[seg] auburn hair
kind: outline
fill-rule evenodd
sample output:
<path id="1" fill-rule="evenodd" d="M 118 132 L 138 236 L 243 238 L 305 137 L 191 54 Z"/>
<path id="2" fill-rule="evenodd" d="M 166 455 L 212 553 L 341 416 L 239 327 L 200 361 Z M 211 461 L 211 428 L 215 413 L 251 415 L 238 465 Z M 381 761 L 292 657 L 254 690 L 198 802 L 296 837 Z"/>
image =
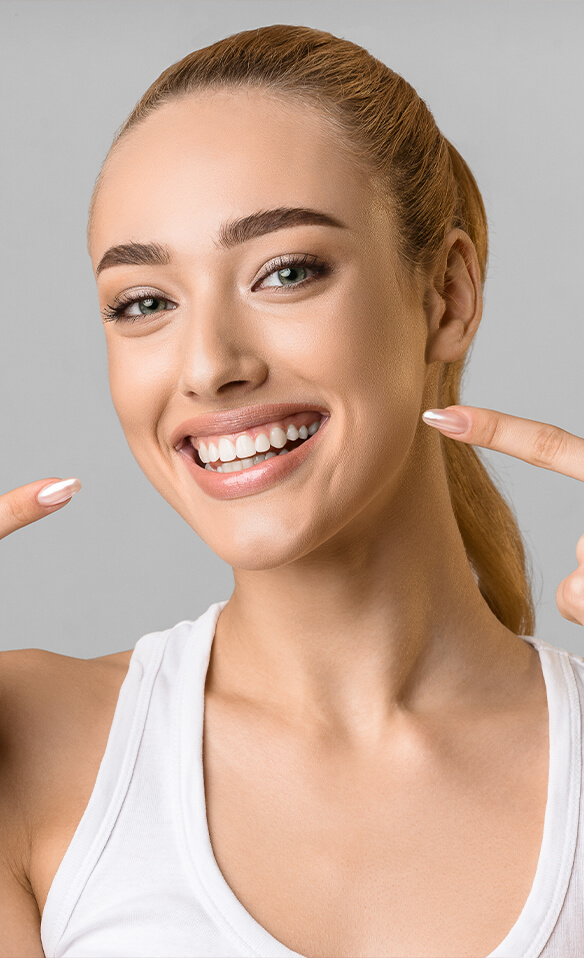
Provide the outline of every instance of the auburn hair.
<path id="1" fill-rule="evenodd" d="M 449 229 L 458 227 L 466 232 L 476 248 L 483 286 L 486 276 L 488 237 L 486 213 L 478 186 L 466 162 L 440 131 L 429 108 L 409 83 L 359 45 L 326 32 L 302 26 L 277 24 L 239 32 L 193 52 L 165 70 L 148 89 L 117 132 L 112 149 L 128 131 L 169 100 L 210 89 L 256 87 L 305 102 L 326 117 L 369 175 L 372 187 L 389 201 L 399 229 L 399 254 L 411 276 L 423 275 L 434 263 Z M 512 506 L 498 490 L 483 459 L 471 444 L 460 443 L 442 435 L 440 440 L 452 507 L 470 564 L 482 596 L 500 622 L 516 634 L 534 635 L 535 613 L 526 551 Z M 460 359 L 443 365 L 439 375 L 438 406 L 459 405 L 461 381 L 469 353 Z M 98 179 L 91 207 L 100 188 Z"/>

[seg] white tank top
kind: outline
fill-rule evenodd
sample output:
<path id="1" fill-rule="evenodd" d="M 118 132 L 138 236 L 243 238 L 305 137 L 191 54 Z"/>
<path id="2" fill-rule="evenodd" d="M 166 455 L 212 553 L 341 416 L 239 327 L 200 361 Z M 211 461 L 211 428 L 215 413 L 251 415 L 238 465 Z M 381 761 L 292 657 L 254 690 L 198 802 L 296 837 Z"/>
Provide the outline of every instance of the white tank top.
<path id="1" fill-rule="evenodd" d="M 46 958 L 127 958 L 259 956 L 266 958 L 300 955 L 278 941 L 251 916 L 228 886 L 214 857 L 207 825 L 202 759 L 204 687 L 215 624 L 227 600 L 215 603 L 195 621 L 182 621 L 169 630 L 146 634 L 137 642 L 119 695 L 107 743 L 91 797 L 50 888 L 41 923 L 41 938 Z M 584 699 L 584 660 L 538 639 L 522 637 L 539 651 L 547 691 L 550 725 L 550 771 L 542 846 L 533 885 L 521 914 L 505 938 L 488 958 L 582 958 L 584 954 L 584 836 L 578 828 L 582 812 L 582 706 Z"/>

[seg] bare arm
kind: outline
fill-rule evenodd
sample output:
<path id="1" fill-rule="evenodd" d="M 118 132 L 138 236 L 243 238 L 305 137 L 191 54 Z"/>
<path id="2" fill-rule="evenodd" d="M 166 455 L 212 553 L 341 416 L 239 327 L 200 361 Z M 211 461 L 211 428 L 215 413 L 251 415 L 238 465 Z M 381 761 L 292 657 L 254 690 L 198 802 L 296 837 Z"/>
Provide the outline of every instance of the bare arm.
<path id="1" fill-rule="evenodd" d="M 8 704 L 13 697 L 8 693 L 11 682 L 11 665 L 19 656 L 19 652 L 0 653 L 0 958 L 44 958 L 40 934 L 40 916 L 38 906 L 27 878 L 27 862 L 30 856 L 27 831 L 19 800 L 22 784 L 19 774 L 19 755 L 18 736 L 14 735 L 12 708 Z"/>
<path id="2" fill-rule="evenodd" d="M 28 879 L 28 865 L 30 861 L 30 836 L 23 807 L 23 786 L 26 778 L 21 737 L 17 730 L 20 725 L 14 710 L 18 705 L 18 697 L 12 694 L 15 664 L 21 669 L 27 660 L 27 650 L 0 652 L 0 958 L 45 958 L 40 935 L 41 920 L 38 906 Z M 42 506 L 35 497 L 39 491 L 56 480 L 48 478 L 31 483 L 0 496 L 0 539 L 25 526 L 63 507 L 65 503 Z M 72 489 L 65 486 L 58 494 L 64 495 Z"/>

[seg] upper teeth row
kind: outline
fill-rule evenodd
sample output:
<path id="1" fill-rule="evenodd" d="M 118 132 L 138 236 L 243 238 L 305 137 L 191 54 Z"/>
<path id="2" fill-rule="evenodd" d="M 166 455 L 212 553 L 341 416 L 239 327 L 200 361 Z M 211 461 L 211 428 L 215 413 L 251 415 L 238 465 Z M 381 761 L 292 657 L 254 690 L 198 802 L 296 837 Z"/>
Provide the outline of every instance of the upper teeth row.
<path id="1" fill-rule="evenodd" d="M 289 425 L 286 432 L 280 427 L 276 426 L 271 429 L 268 437 L 267 433 L 259 433 L 255 439 L 245 433 L 237 437 L 235 444 L 229 438 L 221 437 L 218 441 L 218 446 L 212 440 L 207 445 L 201 441 L 198 449 L 199 457 L 203 463 L 214 462 L 218 460 L 222 462 L 230 462 L 238 458 L 242 459 L 254 456 L 258 453 L 267 452 L 271 446 L 278 449 L 283 448 L 288 440 L 294 441 L 299 438 L 304 439 L 315 434 L 320 425 L 320 418 L 308 427 L 304 425 L 297 429 L 293 424 Z"/>

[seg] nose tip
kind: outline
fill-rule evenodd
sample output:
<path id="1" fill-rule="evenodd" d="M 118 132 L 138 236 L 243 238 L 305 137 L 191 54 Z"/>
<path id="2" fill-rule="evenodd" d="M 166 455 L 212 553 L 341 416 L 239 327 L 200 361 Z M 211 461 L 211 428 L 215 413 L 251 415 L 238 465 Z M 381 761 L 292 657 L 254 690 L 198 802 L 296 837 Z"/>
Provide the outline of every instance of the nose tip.
<path id="1" fill-rule="evenodd" d="M 259 357 L 234 357 L 228 362 L 222 362 L 216 359 L 212 362 L 208 361 L 204 364 L 199 362 L 195 368 L 192 364 L 184 370 L 181 385 L 181 391 L 188 395 L 211 400 L 214 397 L 224 397 L 232 394 L 245 395 L 254 391 L 266 380 L 268 373 L 268 365 Z"/>
<path id="2" fill-rule="evenodd" d="M 213 286 L 191 303 L 192 314 L 184 329 L 185 338 L 182 343 L 180 391 L 187 395 L 194 395 L 208 400 L 231 393 L 244 394 L 252 391 L 264 382 L 268 374 L 268 364 L 263 355 L 261 343 L 258 339 L 257 318 L 251 323 L 247 308 L 229 293 L 225 294 Z"/>

